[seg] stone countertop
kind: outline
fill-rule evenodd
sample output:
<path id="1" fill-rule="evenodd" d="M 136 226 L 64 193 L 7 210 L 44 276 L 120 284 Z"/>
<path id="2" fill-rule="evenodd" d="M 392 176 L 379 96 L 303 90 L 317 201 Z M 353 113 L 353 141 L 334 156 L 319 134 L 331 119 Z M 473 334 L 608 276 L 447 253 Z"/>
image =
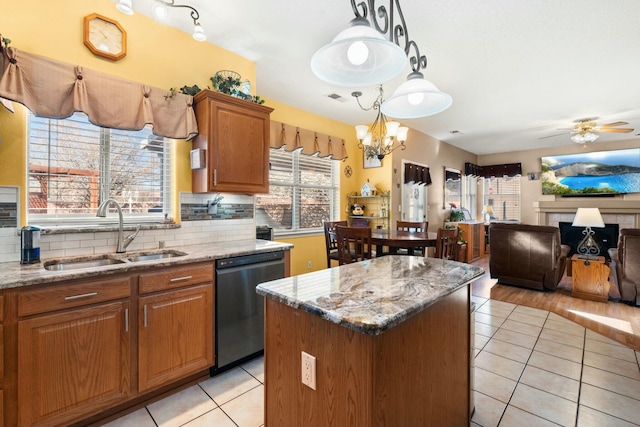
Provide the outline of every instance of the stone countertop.
<path id="1" fill-rule="evenodd" d="M 257 292 L 262 295 L 294 308 L 303 310 L 329 321 L 368 335 L 377 335 L 397 325 L 482 275 L 484 270 L 473 265 L 433 258 L 391 255 L 269 282 L 258 285 Z"/>
<path id="2" fill-rule="evenodd" d="M 18 262 L 12 262 L 0 263 L 0 289 L 5 289 L 47 283 L 53 283 L 68 280 L 79 279 L 159 267 L 176 266 L 183 264 L 205 261 L 213 261 L 217 259 L 251 254 L 284 250 L 290 250 L 293 246 L 292 244 L 261 240 L 243 240 L 231 242 L 185 246 L 166 248 L 161 251 L 176 251 L 185 253 L 187 255 L 156 260 L 122 263 L 96 267 L 57 271 L 49 271 L 44 268 L 44 263 L 49 259 L 42 259 L 40 263 L 27 265 L 23 265 Z M 141 254 L 146 254 L 160 251 L 161 250 L 144 250 L 121 254 L 109 253 L 103 255 L 111 255 L 115 258 L 124 258 Z M 86 259 L 92 256 L 68 257 L 63 259 L 69 261 Z"/>

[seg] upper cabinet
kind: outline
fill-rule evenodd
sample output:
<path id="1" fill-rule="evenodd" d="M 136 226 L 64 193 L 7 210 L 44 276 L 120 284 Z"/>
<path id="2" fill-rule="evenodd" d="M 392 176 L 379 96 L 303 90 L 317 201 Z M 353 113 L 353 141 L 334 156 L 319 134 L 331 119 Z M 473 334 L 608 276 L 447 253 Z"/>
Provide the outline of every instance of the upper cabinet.
<path id="1" fill-rule="evenodd" d="M 192 189 L 193 193 L 222 192 L 232 192 L 250 194 L 269 193 L 269 159 L 270 113 L 274 110 L 268 107 L 220 93 L 204 89 L 194 97 L 196 118 L 199 133 L 193 140 L 193 149 L 206 150 L 206 160 L 200 169 L 192 169 Z"/>

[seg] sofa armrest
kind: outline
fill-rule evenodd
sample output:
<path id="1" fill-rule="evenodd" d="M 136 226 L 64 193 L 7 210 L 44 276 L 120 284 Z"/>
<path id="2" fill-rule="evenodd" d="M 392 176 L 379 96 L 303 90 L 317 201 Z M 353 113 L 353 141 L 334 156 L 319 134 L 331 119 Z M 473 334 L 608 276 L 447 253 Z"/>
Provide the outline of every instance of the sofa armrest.
<path id="1" fill-rule="evenodd" d="M 620 287 L 622 276 L 621 266 L 618 257 L 618 248 L 611 248 L 607 250 L 611 260 L 610 264 L 611 276 L 609 291 L 609 298 L 613 300 L 620 300 L 621 298 Z"/>

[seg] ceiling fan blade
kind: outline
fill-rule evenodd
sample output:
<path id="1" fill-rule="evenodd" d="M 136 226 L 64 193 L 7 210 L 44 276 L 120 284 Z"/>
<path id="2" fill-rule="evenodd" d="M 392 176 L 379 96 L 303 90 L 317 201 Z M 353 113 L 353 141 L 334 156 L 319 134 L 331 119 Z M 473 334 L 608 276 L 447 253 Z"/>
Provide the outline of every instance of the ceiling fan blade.
<path id="1" fill-rule="evenodd" d="M 557 134 L 545 136 L 538 138 L 539 139 L 543 139 L 550 138 L 558 136 L 565 135 L 569 134 L 569 132 L 565 132 L 563 133 Z"/>
<path id="2" fill-rule="evenodd" d="M 619 121 L 617 122 L 616 122 L 605 124 L 598 127 L 602 128 L 606 128 L 618 126 L 624 125 L 628 125 L 628 123 L 627 122 Z"/>
<path id="3" fill-rule="evenodd" d="M 604 128 L 596 130 L 596 132 L 615 133 L 629 133 L 634 131 L 634 129 L 626 128 Z"/>

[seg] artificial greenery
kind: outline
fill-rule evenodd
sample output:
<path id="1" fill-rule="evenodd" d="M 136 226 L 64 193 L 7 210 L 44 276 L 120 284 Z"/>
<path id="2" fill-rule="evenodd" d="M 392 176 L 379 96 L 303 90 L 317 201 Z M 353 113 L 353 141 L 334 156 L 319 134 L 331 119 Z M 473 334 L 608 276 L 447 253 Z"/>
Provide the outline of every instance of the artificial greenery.
<path id="1" fill-rule="evenodd" d="M 464 213 L 461 209 L 451 209 L 450 212 L 449 217 L 449 221 L 452 222 L 457 222 L 464 221 L 465 218 Z"/>

